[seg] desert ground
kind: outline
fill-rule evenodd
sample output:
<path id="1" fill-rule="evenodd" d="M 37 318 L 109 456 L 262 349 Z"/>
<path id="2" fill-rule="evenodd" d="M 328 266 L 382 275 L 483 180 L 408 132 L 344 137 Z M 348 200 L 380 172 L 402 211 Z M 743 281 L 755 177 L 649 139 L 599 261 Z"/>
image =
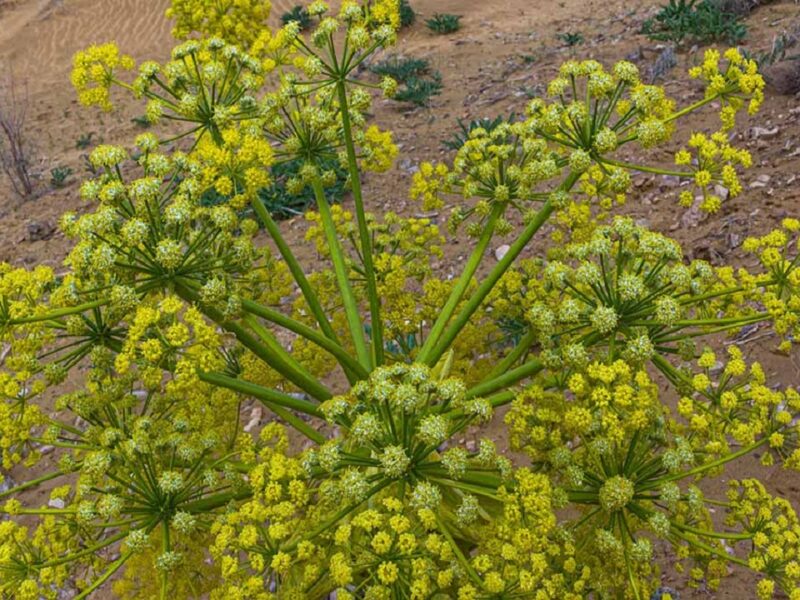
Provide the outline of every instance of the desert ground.
<path id="1" fill-rule="evenodd" d="M 444 159 L 449 151 L 441 145 L 455 131 L 456 121 L 521 113 L 529 97 L 542 89 L 567 57 L 594 58 L 607 64 L 623 58 L 635 61 L 643 72 L 658 76 L 670 95 L 685 104 L 701 97 L 703 92 L 686 77 L 686 70 L 701 59 L 703 48 L 678 47 L 675 67 L 659 75 L 659 61 L 667 48 L 639 33 L 642 22 L 656 12 L 659 0 L 410 0 L 418 16 L 415 24 L 401 33 L 401 49 L 405 55 L 428 58 L 443 77 L 444 91 L 425 108 L 410 108 L 389 100 L 376 101 L 373 120 L 393 130 L 402 155 L 391 171 L 366 181 L 368 209 L 378 212 L 392 210 L 409 216 L 421 210 L 405 193 L 420 161 Z M 141 129 L 130 118 L 143 112 L 143 106 L 130 99 L 121 100 L 117 110 L 107 115 L 81 107 L 68 80 L 73 53 L 89 45 L 111 40 L 138 60 L 167 58 L 173 43 L 169 22 L 163 16 L 169 0 L 0 0 L 0 77 L 12 75 L 27 88 L 29 136 L 35 150 L 34 169 L 41 174 L 36 197 L 24 201 L 17 198 L 0 176 L 0 260 L 30 267 L 44 263 L 59 270 L 70 245 L 56 226 L 64 211 L 89 211 L 77 194 L 87 150 L 76 147 L 78 138 L 91 134 L 91 142 L 128 144 Z M 740 141 L 753 152 L 755 165 L 747 172 L 744 193 L 725 202 L 719 215 L 707 219 L 695 209 L 678 209 L 673 183 L 659 176 L 641 175 L 635 179 L 635 193 L 623 210 L 644 224 L 679 239 L 688 255 L 718 263 L 747 264 L 740 245 L 747 236 L 766 233 L 787 216 L 800 216 L 800 97 L 770 88 L 761 113 L 737 125 Z M 780 0 L 756 7 L 745 20 L 749 30 L 743 47 L 754 52 L 769 50 L 776 35 L 800 27 L 800 6 L 792 0 Z M 797 385 L 800 381 L 800 361 L 772 353 L 777 339 L 759 331 L 748 331 L 741 340 L 750 360 L 761 360 L 769 377 L 777 383 Z M 753 598 L 751 582 L 744 576 L 726 582 L 724 593 L 689 589 L 674 575 L 664 577 L 664 585 L 680 590 L 682 599 L 701 598 Z M 769 488 L 800 506 L 800 475 L 774 468 L 764 477 Z M 422 22 L 436 11 L 463 15 L 461 31 L 447 36 L 432 36 Z M 455 274 L 469 251 L 463 242 L 448 242 L 439 270 Z M 304 220 L 300 217 L 281 222 L 287 236 L 298 248 L 303 244 Z M 728 478 L 746 476 L 751 464 L 739 461 L 712 485 L 721 493 Z M 62 189 L 49 186 L 51 168 L 70 167 L 73 172 Z M 691 120 L 691 128 L 711 131 L 715 117 L 710 111 Z M 569 48 L 556 34 L 580 32 L 585 42 Z M 274 23 L 295 3 L 279 0 L 272 6 Z M 673 145 L 656 156 L 666 164 L 686 132 L 680 130 Z M 11 474 L 17 482 L 27 479 L 22 468 Z M 542 248 L 534 244 L 528 251 L 531 256 Z M 431 215 L 444 224 L 447 214 Z"/>

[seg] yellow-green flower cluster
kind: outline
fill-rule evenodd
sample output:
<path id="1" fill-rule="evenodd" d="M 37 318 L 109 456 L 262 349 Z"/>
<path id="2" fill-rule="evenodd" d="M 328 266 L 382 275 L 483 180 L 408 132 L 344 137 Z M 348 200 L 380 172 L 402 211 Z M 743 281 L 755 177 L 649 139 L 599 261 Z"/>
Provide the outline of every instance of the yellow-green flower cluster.
<path id="1" fill-rule="evenodd" d="M 675 165 L 691 167 L 693 174 L 692 189 L 682 191 L 680 195 L 680 204 L 685 207 L 691 207 L 694 202 L 694 189 L 699 190 L 702 196 L 701 210 L 711 213 L 718 212 L 722 201 L 714 186 L 723 186 L 730 197 L 737 197 L 743 190 L 736 167 L 749 168 L 752 164 L 752 158 L 747 150 L 733 147 L 729 142 L 727 134 L 721 131 L 708 136 L 702 133 L 693 133 L 688 143 L 688 147 L 678 151 L 675 156 Z"/>
<path id="2" fill-rule="evenodd" d="M 132 70 L 136 66 L 133 58 L 127 55 L 120 54 L 119 49 L 115 43 L 107 43 L 100 45 L 94 45 L 82 51 L 77 52 L 73 59 L 73 69 L 71 77 L 72 84 L 76 88 L 80 102 L 87 106 L 97 106 L 106 111 L 110 111 L 112 107 L 109 90 L 115 80 L 115 71 L 120 69 L 127 70 Z"/>
<path id="3" fill-rule="evenodd" d="M 800 522 L 795 510 L 787 499 L 772 497 L 758 479 L 746 479 L 739 481 L 734 480 L 729 483 L 726 525 L 741 527 L 751 540 L 747 561 L 748 567 L 764 576 L 756 585 L 756 597 L 760 600 L 772 600 L 782 592 L 792 600 L 800 599 Z"/>
<path id="4" fill-rule="evenodd" d="M 272 4 L 267 0 L 172 0 L 165 17 L 175 20 L 172 35 L 178 39 L 185 39 L 195 33 L 202 37 L 220 37 L 233 44 L 246 45 L 252 42 L 262 29 L 266 28 Z"/>
<path id="5" fill-rule="evenodd" d="M 744 107 L 745 99 L 749 98 L 748 114 L 755 114 L 763 103 L 765 82 L 763 78 L 758 72 L 758 64 L 754 59 L 745 59 L 737 48 L 730 48 L 724 54 L 726 65 L 724 69 L 720 69 L 720 52 L 712 48 L 705 51 L 702 65 L 691 68 L 688 74 L 693 78 L 700 79 L 706 83 L 706 97 L 714 99 L 719 98 L 723 100 L 724 104 L 721 115 L 724 130 L 730 130 L 735 124 L 735 113 Z"/>

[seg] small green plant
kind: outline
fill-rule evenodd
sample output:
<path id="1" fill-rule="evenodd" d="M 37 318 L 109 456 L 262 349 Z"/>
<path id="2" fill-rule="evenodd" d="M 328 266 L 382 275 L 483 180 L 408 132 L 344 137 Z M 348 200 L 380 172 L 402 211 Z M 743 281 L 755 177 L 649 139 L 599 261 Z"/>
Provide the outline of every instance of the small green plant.
<path id="1" fill-rule="evenodd" d="M 67 180 L 73 173 L 73 169 L 69 167 L 60 166 L 55 168 L 51 169 L 51 178 L 50 182 L 53 187 L 60 188 L 64 186 Z"/>
<path id="2" fill-rule="evenodd" d="M 370 66 L 371 72 L 382 77 L 390 77 L 400 83 L 405 83 L 409 78 L 424 76 L 430 72 L 430 63 L 427 59 L 406 57 L 399 55 L 392 55 L 387 58 L 377 62 Z"/>
<path id="3" fill-rule="evenodd" d="M 784 60 L 800 60 L 800 53 L 789 54 L 789 50 L 795 47 L 800 41 L 800 25 L 793 30 L 782 32 L 775 37 L 769 50 L 761 52 L 753 52 L 743 51 L 743 54 L 749 58 L 756 61 L 760 67 L 768 66 Z"/>
<path id="4" fill-rule="evenodd" d="M 457 122 L 459 129 L 448 139 L 442 142 L 443 147 L 447 149 L 456 151 L 463 147 L 472 132 L 478 129 L 482 129 L 488 133 L 490 133 L 503 123 L 512 123 L 515 119 L 516 114 L 512 113 L 507 119 L 501 115 L 493 119 L 487 118 L 476 119 L 468 122 L 459 118 Z"/>
<path id="5" fill-rule="evenodd" d="M 293 182 L 300 181 L 302 161 L 295 159 L 274 164 L 271 168 L 271 183 L 258 191 L 258 197 L 274 219 L 282 220 L 302 215 L 312 208 L 316 202 L 313 190 L 305 188 L 295 193 L 288 193 L 287 186 L 291 189 Z M 344 197 L 347 177 L 347 171 L 333 158 L 321 161 L 320 168 L 324 171 L 332 171 L 335 175 L 334 183 L 324 189 L 326 199 L 331 205 L 340 203 Z M 230 197 L 210 188 L 205 192 L 200 200 L 200 204 L 205 207 L 210 207 L 224 205 L 230 202 Z M 255 218 L 256 216 L 250 208 L 239 212 L 239 218 Z"/>
<path id="6" fill-rule="evenodd" d="M 302 31 L 308 30 L 311 25 L 311 17 L 306 8 L 300 5 L 295 5 L 292 9 L 281 16 L 281 20 L 284 25 L 294 22 L 298 23 Z"/>
<path id="7" fill-rule="evenodd" d="M 425 77 L 415 77 L 406 81 L 404 86 L 398 90 L 394 97 L 396 101 L 411 103 L 417 106 L 427 106 L 432 96 L 439 95 L 443 87 L 441 79 L 441 74 L 438 72 L 433 72 Z"/>
<path id="8" fill-rule="evenodd" d="M 582 45 L 585 41 L 582 33 L 578 32 L 564 32 L 556 34 L 556 38 L 563 42 L 567 47 L 573 47 L 578 45 Z"/>
<path id="9" fill-rule="evenodd" d="M 138 116 L 131 119 L 131 122 L 135 123 L 140 128 L 146 129 L 151 127 L 151 123 L 146 116 L 142 115 L 143 116 Z"/>
<path id="10" fill-rule="evenodd" d="M 91 132 L 87 133 L 82 133 L 76 142 L 76 149 L 84 149 L 88 148 L 91 144 L 92 138 L 95 132 Z"/>
<path id="11" fill-rule="evenodd" d="M 670 0 L 669 4 L 663 6 L 654 17 L 645 21 L 641 31 L 651 39 L 659 41 L 667 41 L 679 44 L 686 42 L 706 44 L 718 42 L 737 44 L 746 36 L 747 28 L 740 20 L 740 15 L 729 11 L 713 0 Z"/>
<path id="12" fill-rule="evenodd" d="M 416 18 L 416 13 L 410 5 L 408 0 L 401 0 L 400 7 L 399 6 L 401 28 L 409 27 L 415 22 Z"/>
<path id="13" fill-rule="evenodd" d="M 372 72 L 383 77 L 389 77 L 397 81 L 400 86 L 393 97 L 396 101 L 412 103 L 418 106 L 424 106 L 428 104 L 431 97 L 440 94 L 443 86 L 440 73 L 431 69 L 429 61 L 425 59 L 413 58 L 394 55 L 376 63 L 369 68 Z"/>
<path id="14" fill-rule="evenodd" d="M 461 15 L 457 15 L 444 13 L 437 13 L 431 18 L 426 21 L 426 26 L 435 33 L 440 34 L 449 34 L 458 31 L 461 27 L 460 21 L 462 17 Z"/>

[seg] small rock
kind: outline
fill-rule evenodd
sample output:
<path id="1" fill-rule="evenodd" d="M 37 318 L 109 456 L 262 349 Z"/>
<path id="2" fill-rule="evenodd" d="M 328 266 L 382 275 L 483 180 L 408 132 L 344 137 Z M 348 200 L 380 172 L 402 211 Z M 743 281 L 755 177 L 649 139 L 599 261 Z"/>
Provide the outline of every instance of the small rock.
<path id="1" fill-rule="evenodd" d="M 704 200 L 703 196 L 697 196 L 692 207 L 685 211 L 685 212 L 680 218 L 680 226 L 687 229 L 696 227 L 700 222 L 705 220 L 708 216 L 707 214 L 700 210 L 700 206 Z"/>
<path id="2" fill-rule="evenodd" d="M 475 440 L 469 440 L 465 443 L 465 447 L 468 452 L 475 452 L 477 447 Z"/>
<path id="3" fill-rule="evenodd" d="M 244 432 L 248 433 L 252 431 L 253 429 L 259 425 L 263 414 L 261 407 L 255 406 L 251 411 L 249 420 L 247 424 L 243 427 Z"/>
<path id="4" fill-rule="evenodd" d="M 16 484 L 12 478 L 8 475 L 0 473 L 0 477 L 3 477 L 0 480 L 0 493 L 3 493 L 14 487 Z"/>
<path id="5" fill-rule="evenodd" d="M 32 242 L 50 239 L 55 231 L 55 226 L 50 223 L 46 222 L 31 221 L 26 224 L 26 233 L 25 240 Z"/>
<path id="6" fill-rule="evenodd" d="M 494 253 L 497 260 L 499 261 L 503 259 L 510 249 L 510 245 L 504 244 L 495 249 Z"/>
<path id="7" fill-rule="evenodd" d="M 776 91 L 780 94 L 787 95 L 793 95 L 800 90 L 800 61 L 792 60 L 786 60 L 769 66 L 764 69 L 764 74 L 768 84 Z"/>
<path id="8" fill-rule="evenodd" d="M 727 200 L 729 196 L 730 192 L 726 187 L 719 184 L 714 185 L 714 191 L 715 195 L 719 197 L 723 201 Z"/>
<path id="9" fill-rule="evenodd" d="M 750 135 L 751 139 L 771 139 L 776 137 L 779 135 L 780 131 L 779 127 L 776 126 L 770 129 L 762 127 L 756 126 L 750 129 Z"/>
<path id="10" fill-rule="evenodd" d="M 59 498 L 52 498 L 48 501 L 48 505 L 50 508 L 59 509 L 64 509 L 65 507 L 65 503 L 63 499 Z"/>
<path id="11" fill-rule="evenodd" d="M 671 175 L 666 175 L 662 177 L 661 185 L 668 188 L 678 187 L 681 183 L 681 179 L 677 176 Z"/>
<path id="12" fill-rule="evenodd" d="M 411 159 L 405 158 L 398 163 L 399 168 L 405 172 L 411 174 L 413 174 L 419 171 L 419 166 L 415 164 Z"/>

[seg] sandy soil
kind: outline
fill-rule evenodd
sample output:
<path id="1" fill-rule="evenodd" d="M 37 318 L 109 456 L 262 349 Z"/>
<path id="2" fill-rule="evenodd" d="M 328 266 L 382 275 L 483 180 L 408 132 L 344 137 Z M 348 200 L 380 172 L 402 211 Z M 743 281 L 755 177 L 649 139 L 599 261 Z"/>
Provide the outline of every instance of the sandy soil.
<path id="1" fill-rule="evenodd" d="M 610 62 L 624 58 L 635 60 L 646 73 L 662 50 L 638 32 L 643 20 L 654 13 L 658 0 L 539 0 L 504 0 L 500 3 L 474 0 L 410 0 L 419 15 L 416 24 L 402 34 L 400 47 L 405 54 L 429 58 L 443 76 L 444 91 L 428 108 L 409 110 L 384 99 L 376 102 L 375 121 L 393 129 L 402 154 L 393 171 L 365 182 L 370 210 L 413 214 L 419 210 L 404 193 L 419 161 L 444 158 L 441 142 L 454 132 L 456 118 L 471 119 L 523 111 L 528 95 L 541 89 L 564 60 L 572 56 Z M 35 166 L 42 172 L 39 197 L 25 202 L 17 201 L 0 178 L 0 260 L 31 266 L 44 263 L 58 268 L 70 245 L 54 227 L 65 210 L 88 210 L 77 197 L 78 180 L 85 174 L 81 149 L 75 147 L 80 135 L 92 133 L 92 142 L 129 144 L 140 128 L 129 119 L 143 112 L 143 106 L 125 99 L 117 112 L 105 115 L 79 107 L 68 81 L 72 53 L 90 44 L 113 40 L 138 60 L 166 58 L 173 43 L 168 22 L 162 17 L 169 0 L 0 0 L 0 78 L 11 70 L 20 81 L 28 81 L 30 137 L 37 149 Z M 740 197 L 727 201 L 718 217 L 707 220 L 677 210 L 673 189 L 655 177 L 636 177 L 636 193 L 625 211 L 656 229 L 677 237 L 691 257 L 745 264 L 739 246 L 746 236 L 766 232 L 787 215 L 800 215 L 800 189 L 794 176 L 800 169 L 800 100 L 770 92 L 761 113 L 738 128 L 743 142 L 752 150 L 756 164 Z M 783 0 L 761 7 L 748 18 L 747 48 L 755 51 L 768 49 L 775 34 L 800 23 L 800 7 L 791 0 Z M 744 343 L 750 359 L 761 360 L 775 383 L 798 385 L 800 363 L 771 353 L 775 339 L 755 334 Z M 688 104 L 703 92 L 686 81 L 685 70 L 699 59 L 696 48 L 677 53 L 678 65 L 662 81 L 672 96 Z M 450 36 L 433 36 L 421 21 L 436 11 L 463 14 L 462 30 Z M 800 505 L 800 476 L 774 468 L 764 475 L 769 487 Z M 721 594 L 684 590 L 681 598 L 753 598 L 751 578 L 735 575 Z M 440 269 L 446 273 L 456 273 L 469 250 L 463 242 L 449 242 Z M 708 486 L 710 492 L 723 492 L 727 478 L 748 476 L 756 469 L 755 458 L 732 465 L 724 477 Z M 49 170 L 57 166 L 70 166 L 75 173 L 63 189 L 49 189 Z M 282 223 L 288 239 L 302 246 L 303 222 L 299 218 Z M 556 37 L 556 32 L 581 32 L 586 43 L 567 49 Z M 749 127 L 778 128 L 770 141 L 751 137 Z M 279 0 L 272 9 L 274 22 L 294 3 L 290 0 Z M 698 115 L 691 128 L 711 128 L 713 117 Z M 679 579 L 665 576 L 665 584 L 682 589 Z M 669 161 L 672 148 L 665 148 L 657 158 Z M 18 471 L 13 477 L 24 481 L 26 474 Z M 541 249 L 534 243 L 529 254 Z M 685 139 L 685 129 L 675 139 Z"/>

